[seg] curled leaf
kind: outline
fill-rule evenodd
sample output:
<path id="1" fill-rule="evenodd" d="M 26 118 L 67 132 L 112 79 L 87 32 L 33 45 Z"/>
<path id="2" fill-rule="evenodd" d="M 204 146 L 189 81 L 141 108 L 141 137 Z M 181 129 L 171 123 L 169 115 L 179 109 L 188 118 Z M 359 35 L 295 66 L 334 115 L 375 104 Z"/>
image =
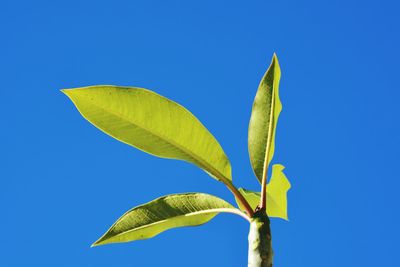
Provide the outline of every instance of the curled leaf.
<path id="1" fill-rule="evenodd" d="M 287 192 L 291 187 L 290 183 L 284 173 L 284 166 L 279 164 L 274 164 L 272 167 L 272 175 L 270 181 L 267 186 L 267 205 L 266 207 L 268 216 L 280 218 L 288 220 L 287 209 Z M 239 188 L 239 190 L 250 205 L 254 210 L 258 206 L 260 201 L 260 192 L 251 191 L 243 188 Z M 239 207 L 242 209 L 242 205 L 238 202 Z"/>
<path id="2" fill-rule="evenodd" d="M 251 164 L 255 174 L 260 183 L 261 183 L 264 176 L 273 157 L 275 148 L 275 135 L 278 118 L 282 108 L 279 96 L 279 84 L 281 73 L 278 60 L 275 54 L 274 55 L 271 64 L 260 82 L 253 105 L 248 132 L 248 147 Z"/>

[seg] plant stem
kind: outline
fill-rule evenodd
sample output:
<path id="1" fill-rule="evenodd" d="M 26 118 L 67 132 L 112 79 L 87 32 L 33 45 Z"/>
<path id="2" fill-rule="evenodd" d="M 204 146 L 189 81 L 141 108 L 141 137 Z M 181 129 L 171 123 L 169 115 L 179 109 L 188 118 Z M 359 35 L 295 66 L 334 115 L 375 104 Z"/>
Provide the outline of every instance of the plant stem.
<path id="1" fill-rule="evenodd" d="M 224 183 L 233 194 L 236 198 L 243 206 L 247 214 L 250 218 L 253 217 L 254 213 L 250 205 L 247 201 L 234 185 L 232 183 L 224 182 Z"/>
<path id="2" fill-rule="evenodd" d="M 273 255 L 271 239 L 270 222 L 265 210 L 257 210 L 251 220 L 249 234 L 248 239 L 249 243 L 248 256 L 248 267 L 272 267 L 273 261 Z"/>

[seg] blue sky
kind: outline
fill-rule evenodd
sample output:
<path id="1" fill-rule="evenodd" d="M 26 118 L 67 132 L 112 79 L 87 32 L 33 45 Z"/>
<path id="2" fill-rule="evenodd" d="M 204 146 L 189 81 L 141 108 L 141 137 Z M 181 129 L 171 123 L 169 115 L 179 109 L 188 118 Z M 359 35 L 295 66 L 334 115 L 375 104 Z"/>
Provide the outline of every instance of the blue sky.
<path id="1" fill-rule="evenodd" d="M 77 266 L 247 266 L 247 222 L 232 215 L 221 215 L 209 223 L 200 227 L 171 230 L 149 240 L 93 248 L 89 247 L 119 216 L 132 207 L 169 193 L 200 191 L 217 195 L 233 202 L 233 198 L 223 185 L 210 178 L 202 171 L 187 163 L 155 158 L 116 141 L 102 133 L 85 121 L 59 89 L 98 84 L 132 85 L 151 89 L 184 105 L 196 115 L 218 139 L 231 160 L 235 184 L 257 189 L 257 182 L 252 173 L 247 153 L 247 129 L 252 103 L 258 84 L 275 51 L 282 67 L 281 94 L 283 107 L 278 128 L 274 162 L 284 164 L 292 186 L 289 196 L 289 221 L 272 220 L 275 266 L 400 266 L 398 254 L 399 227 L 399 153 L 400 147 L 399 102 L 400 22 L 398 1 L 316 1 L 172 1 L 20 1 L 2 0 L 0 4 L 0 24 L 1 130 L 0 207 L 1 213 L 0 266 Z"/>

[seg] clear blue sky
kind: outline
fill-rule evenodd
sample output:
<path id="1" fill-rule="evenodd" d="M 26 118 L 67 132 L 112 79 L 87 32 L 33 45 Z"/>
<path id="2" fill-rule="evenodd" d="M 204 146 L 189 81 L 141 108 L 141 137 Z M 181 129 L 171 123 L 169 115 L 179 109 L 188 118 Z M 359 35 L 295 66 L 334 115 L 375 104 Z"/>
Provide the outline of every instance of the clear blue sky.
<path id="1" fill-rule="evenodd" d="M 373 266 L 400 266 L 398 241 L 400 237 L 399 192 L 400 111 L 399 102 L 400 22 L 398 1 L 323 1 L 317 0 L 295 1 L 151 1 L 147 0 L 135 1 L 28 1 L 2 0 L 0 6 L 1 141 L 0 196 L 0 266 L 58 266 L 62 267 L 111 266 L 247 266 L 247 221 L 232 215 L 221 215 L 205 226 L 170 230 L 150 240 L 92 248 L 88 248 L 119 216 L 132 207 L 169 193 L 199 191 L 214 194 L 234 201 L 227 189 L 197 168 L 186 163 L 155 158 L 116 141 L 97 130 L 81 117 L 68 99 L 58 89 L 97 84 L 131 85 L 149 88 L 182 104 L 192 111 L 218 139 L 232 162 L 235 183 L 256 190 L 257 184 L 250 167 L 247 149 L 247 128 L 252 103 L 258 83 L 274 51 L 278 56 L 282 67 L 281 98 L 284 106 L 278 127 L 275 162 L 284 164 L 292 186 L 289 196 L 289 222 L 273 219 L 272 224 L 276 266 L 288 267 Z"/>

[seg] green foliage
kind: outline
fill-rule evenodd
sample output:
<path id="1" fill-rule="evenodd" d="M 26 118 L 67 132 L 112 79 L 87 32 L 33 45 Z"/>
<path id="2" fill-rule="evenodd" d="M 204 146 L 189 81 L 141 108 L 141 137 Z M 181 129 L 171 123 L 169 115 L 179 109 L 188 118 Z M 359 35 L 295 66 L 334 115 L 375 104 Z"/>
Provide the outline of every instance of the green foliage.
<path id="1" fill-rule="evenodd" d="M 195 226 L 203 224 L 215 217 L 219 212 L 227 212 L 241 215 L 241 212 L 225 201 L 217 197 L 211 195 L 199 193 L 187 193 L 185 194 L 175 194 L 162 197 L 140 206 L 133 208 L 116 221 L 108 231 L 97 241 L 92 245 L 94 246 L 119 242 L 125 242 L 151 238 L 162 232 L 172 228 L 187 226 Z"/>
<path id="2" fill-rule="evenodd" d="M 95 126 L 116 139 L 159 157 L 183 160 L 193 163 L 206 171 L 219 180 L 226 181 L 231 181 L 231 164 L 218 142 L 197 118 L 182 106 L 149 90 L 133 87 L 105 86 L 93 86 L 74 89 L 62 90 L 74 103 L 82 115 Z"/>
<path id="3" fill-rule="evenodd" d="M 119 218 L 114 224 L 94 245 L 131 241 L 150 238 L 171 228 L 200 225 L 206 223 L 219 213 L 224 212 L 236 214 L 245 218 L 251 223 L 250 244 L 268 244 L 268 249 L 266 245 L 257 245 L 257 249 L 250 249 L 252 266 L 259 266 L 256 259 L 260 259 L 268 266 L 272 266 L 272 250 L 268 216 L 287 219 L 287 202 L 286 195 L 291 185 L 283 172 L 284 167 L 279 164 L 273 165 L 271 179 L 267 186 L 267 171 L 274 154 L 277 121 L 282 107 L 279 97 L 280 66 L 274 54 L 271 64 L 261 81 L 254 102 L 249 126 L 248 143 L 250 159 L 256 178 L 260 181 L 262 188 L 260 193 L 241 188 L 237 189 L 232 182 L 231 165 L 221 146 L 213 136 L 195 116 L 182 106 L 149 90 L 135 87 L 124 87 L 104 85 L 62 90 L 70 98 L 84 118 L 102 131 L 118 140 L 158 157 L 182 160 L 192 163 L 201 168 L 216 179 L 224 183 L 234 195 L 241 211 L 218 197 L 200 193 L 192 193 L 168 195 L 132 209 Z M 263 224 L 255 223 L 258 219 Z"/>
<path id="4" fill-rule="evenodd" d="M 275 135 L 278 118 L 282 108 L 279 96 L 279 84 L 281 73 L 278 60 L 275 54 L 274 55 L 271 64 L 261 81 L 254 101 L 249 125 L 248 138 L 248 146 L 251 164 L 255 174 L 260 183 L 265 175 L 269 165 L 273 157 L 275 148 Z"/>

